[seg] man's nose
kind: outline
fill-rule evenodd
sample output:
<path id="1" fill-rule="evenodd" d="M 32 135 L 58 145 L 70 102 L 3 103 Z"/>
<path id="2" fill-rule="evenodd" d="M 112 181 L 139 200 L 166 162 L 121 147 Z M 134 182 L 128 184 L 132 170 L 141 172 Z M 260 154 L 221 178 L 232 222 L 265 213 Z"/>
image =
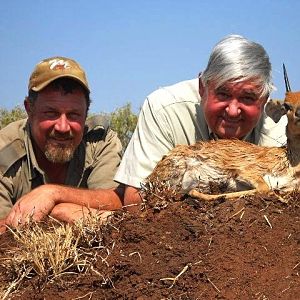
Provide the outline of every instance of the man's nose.
<path id="1" fill-rule="evenodd" d="M 225 110 L 226 110 L 227 115 L 231 117 L 235 117 L 239 116 L 240 112 L 241 114 L 240 104 L 239 106 L 239 101 L 235 99 L 234 99 L 228 103 L 228 105 Z"/>
<path id="2" fill-rule="evenodd" d="M 70 127 L 68 119 L 66 115 L 64 114 L 62 114 L 56 121 L 55 126 L 55 130 L 59 132 L 68 132 L 70 131 Z"/>

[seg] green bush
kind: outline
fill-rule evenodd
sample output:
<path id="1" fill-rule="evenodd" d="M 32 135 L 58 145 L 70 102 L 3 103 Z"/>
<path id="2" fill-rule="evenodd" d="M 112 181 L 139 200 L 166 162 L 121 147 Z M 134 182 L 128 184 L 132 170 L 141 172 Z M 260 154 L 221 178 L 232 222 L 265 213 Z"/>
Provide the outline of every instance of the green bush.
<path id="1" fill-rule="evenodd" d="M 17 106 L 11 110 L 0 108 L 0 129 L 6 126 L 10 123 L 18 120 L 23 119 L 27 117 L 26 111 L 22 108 L 19 106 Z"/>
<path id="2" fill-rule="evenodd" d="M 112 113 L 111 112 L 110 118 L 111 128 L 115 131 L 116 131 L 121 142 L 123 146 L 123 154 L 130 140 L 137 123 L 137 115 L 132 112 L 131 105 L 132 104 L 128 103 L 126 105 L 122 107 L 117 109 Z"/>

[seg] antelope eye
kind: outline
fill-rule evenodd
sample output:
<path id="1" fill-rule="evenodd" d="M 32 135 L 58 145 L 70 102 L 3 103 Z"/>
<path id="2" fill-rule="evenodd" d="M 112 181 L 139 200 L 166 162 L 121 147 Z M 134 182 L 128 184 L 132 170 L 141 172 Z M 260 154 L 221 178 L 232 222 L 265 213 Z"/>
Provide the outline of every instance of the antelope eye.
<path id="1" fill-rule="evenodd" d="M 283 106 L 287 111 L 292 110 L 293 106 L 289 103 L 285 102 L 284 101 Z"/>

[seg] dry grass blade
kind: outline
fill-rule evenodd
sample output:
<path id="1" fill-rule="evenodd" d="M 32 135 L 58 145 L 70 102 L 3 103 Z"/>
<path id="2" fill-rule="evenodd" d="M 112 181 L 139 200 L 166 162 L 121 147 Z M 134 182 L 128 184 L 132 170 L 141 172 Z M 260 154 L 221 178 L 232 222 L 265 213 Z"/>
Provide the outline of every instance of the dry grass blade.
<path id="1" fill-rule="evenodd" d="M 172 281 L 172 283 L 169 288 L 171 288 L 175 285 L 181 275 L 182 276 L 190 267 L 191 269 L 192 264 L 190 263 L 188 263 L 180 272 L 179 274 L 174 277 L 161 278 L 160 281 Z"/>

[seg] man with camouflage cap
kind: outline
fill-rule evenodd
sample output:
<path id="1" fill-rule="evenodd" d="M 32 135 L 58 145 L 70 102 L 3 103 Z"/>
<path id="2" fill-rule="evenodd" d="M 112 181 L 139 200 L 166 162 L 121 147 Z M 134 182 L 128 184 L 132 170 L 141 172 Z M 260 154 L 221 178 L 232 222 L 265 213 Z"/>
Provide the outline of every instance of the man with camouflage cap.
<path id="1" fill-rule="evenodd" d="M 24 104 L 29 118 L 11 123 L 0 131 L 0 218 L 5 218 L 4 224 L 11 226 L 19 226 L 31 218 L 38 221 L 49 215 L 63 221 L 72 222 L 76 219 L 82 217 L 84 212 L 112 210 L 120 208 L 123 190 L 112 180 L 120 161 L 121 144 L 116 134 L 105 125 L 99 122 L 99 116 L 86 119 L 90 103 L 90 91 L 85 72 L 77 62 L 69 58 L 61 57 L 53 57 L 41 61 L 35 68 L 29 80 L 28 95 L 25 99 Z"/>

